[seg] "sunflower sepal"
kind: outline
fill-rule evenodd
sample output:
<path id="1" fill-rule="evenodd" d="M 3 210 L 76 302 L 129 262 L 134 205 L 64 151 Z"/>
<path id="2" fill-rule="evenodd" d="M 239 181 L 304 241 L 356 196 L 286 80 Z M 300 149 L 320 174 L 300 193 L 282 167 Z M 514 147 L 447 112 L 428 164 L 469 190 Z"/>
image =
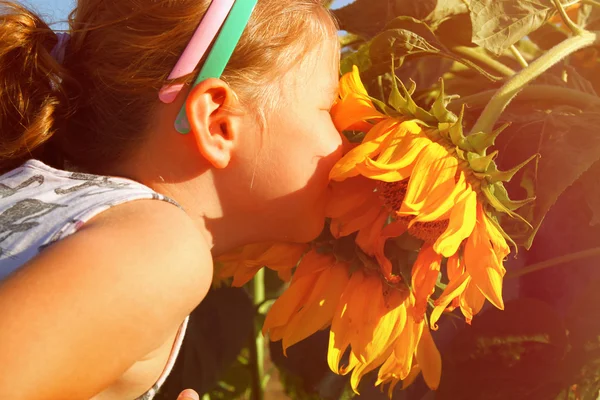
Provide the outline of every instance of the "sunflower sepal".
<path id="1" fill-rule="evenodd" d="M 492 185 L 490 184 L 481 186 L 481 190 L 484 195 L 488 201 L 489 205 L 493 207 L 497 211 L 508 215 L 513 218 L 522 222 L 528 226 L 528 228 L 533 229 L 533 227 L 530 222 L 526 220 L 523 216 L 513 211 L 497 198 L 495 193 L 496 191 L 495 189 L 501 184 L 499 183 Z"/>
<path id="2" fill-rule="evenodd" d="M 469 152 L 465 154 L 470 167 L 474 172 L 482 174 L 484 176 L 488 176 L 488 172 L 491 167 L 494 163 L 494 159 L 497 154 L 497 152 L 487 156 L 482 156 L 477 153 Z"/>
<path id="3" fill-rule="evenodd" d="M 487 211 L 485 213 L 488 218 L 488 220 L 509 243 L 513 248 L 515 252 L 515 254 L 518 254 L 518 247 L 514 239 L 507 233 L 506 232 L 499 222 L 496 216 L 491 213 Z"/>
<path id="4" fill-rule="evenodd" d="M 508 208 L 513 211 L 515 211 L 524 206 L 531 203 L 536 200 L 535 196 L 530 197 L 520 200 L 513 200 L 509 198 L 508 192 L 502 183 L 498 182 L 499 183 L 494 184 L 494 194 L 497 199 L 501 202 Z"/>
<path id="5" fill-rule="evenodd" d="M 541 154 L 537 153 L 521 163 L 507 171 L 499 171 L 495 163 L 491 165 L 489 169 L 486 173 L 488 182 L 492 184 L 499 182 L 509 182 L 514 176 L 517 173 L 532 161 L 539 158 Z"/>
<path id="6" fill-rule="evenodd" d="M 500 134 L 508 127 L 510 126 L 510 122 L 507 122 L 492 132 L 491 133 L 481 132 L 472 133 L 467 136 L 466 139 L 469 144 L 474 151 L 481 155 L 486 155 L 487 149 L 495 145 L 495 141 Z"/>
<path id="7" fill-rule="evenodd" d="M 431 114 L 436 118 L 439 123 L 453 123 L 457 122 L 458 118 L 454 113 L 448 110 L 447 106 L 450 102 L 460 96 L 455 95 L 453 96 L 447 96 L 445 93 L 445 89 L 443 77 L 439 79 L 440 88 L 440 92 L 431 107 Z"/>

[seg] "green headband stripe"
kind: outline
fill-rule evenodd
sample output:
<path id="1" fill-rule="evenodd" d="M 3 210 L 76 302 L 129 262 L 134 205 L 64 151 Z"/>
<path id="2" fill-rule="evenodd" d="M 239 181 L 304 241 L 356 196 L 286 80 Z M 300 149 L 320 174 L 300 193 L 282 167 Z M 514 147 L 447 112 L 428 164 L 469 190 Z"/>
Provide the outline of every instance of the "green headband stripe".
<path id="1" fill-rule="evenodd" d="M 217 37 L 211 50 L 194 83 L 192 84 L 191 89 L 203 81 L 210 78 L 220 78 L 232 55 L 238 43 L 255 7 L 258 0 L 237 0 L 233 6 L 220 32 Z M 182 134 L 188 134 L 191 130 L 186 111 L 187 98 L 175 121 L 175 127 L 178 132 Z"/>

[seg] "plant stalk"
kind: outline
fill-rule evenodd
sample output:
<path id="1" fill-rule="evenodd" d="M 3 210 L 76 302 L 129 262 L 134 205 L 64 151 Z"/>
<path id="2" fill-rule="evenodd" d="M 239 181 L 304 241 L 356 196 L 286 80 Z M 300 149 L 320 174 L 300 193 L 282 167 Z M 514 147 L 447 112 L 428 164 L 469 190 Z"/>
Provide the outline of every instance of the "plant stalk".
<path id="1" fill-rule="evenodd" d="M 514 44 L 510 46 L 510 49 L 513 55 L 519 64 L 524 68 L 528 67 L 528 63 L 523 56 L 516 46 Z"/>
<path id="2" fill-rule="evenodd" d="M 570 37 L 554 47 L 538 58 L 525 68 L 512 77 L 501 87 L 496 92 L 484 109 L 471 131 L 472 133 L 481 132 L 492 132 L 494 125 L 504 110 L 512 100 L 526 85 L 546 71 L 565 57 L 576 51 L 594 44 L 597 40 L 597 35 L 593 32 L 584 31 L 581 35 Z"/>
<path id="3" fill-rule="evenodd" d="M 515 271 L 511 271 L 506 274 L 506 279 L 511 279 L 520 277 L 530 273 L 542 270 L 551 267 L 582 259 L 588 258 L 596 256 L 600 256 L 600 247 L 596 247 L 594 248 L 569 254 L 524 267 Z"/>
<path id="4" fill-rule="evenodd" d="M 585 109 L 594 105 L 600 108 L 600 97 L 573 89 L 550 85 L 530 85 L 523 88 L 514 101 L 537 101 L 558 102 L 574 106 L 581 109 Z M 447 107 L 451 111 L 456 113 L 460 112 L 460 109 L 463 104 L 469 107 L 482 107 L 487 104 L 497 91 L 492 89 L 453 100 Z"/>
<path id="5" fill-rule="evenodd" d="M 580 27 L 571 20 L 566 11 L 563 5 L 560 0 L 552 0 L 559 13 L 563 22 L 569 29 L 575 35 L 581 35 L 585 33 L 585 30 Z"/>
<path id="6" fill-rule="evenodd" d="M 481 66 L 482 65 L 504 76 L 510 77 L 514 75 L 515 71 L 511 68 L 500 62 L 496 60 L 490 56 L 484 53 L 477 51 L 473 48 L 465 46 L 455 46 L 450 49 L 451 51 L 468 59 L 475 62 Z"/>
<path id="7" fill-rule="evenodd" d="M 252 387 L 251 400 L 264 400 L 264 374 L 265 344 L 261 329 L 255 322 L 250 345 L 250 363 L 252 379 Z M 265 291 L 265 273 L 263 267 L 256 274 L 252 281 L 251 293 L 255 307 L 256 308 L 265 301 L 266 296 Z"/>

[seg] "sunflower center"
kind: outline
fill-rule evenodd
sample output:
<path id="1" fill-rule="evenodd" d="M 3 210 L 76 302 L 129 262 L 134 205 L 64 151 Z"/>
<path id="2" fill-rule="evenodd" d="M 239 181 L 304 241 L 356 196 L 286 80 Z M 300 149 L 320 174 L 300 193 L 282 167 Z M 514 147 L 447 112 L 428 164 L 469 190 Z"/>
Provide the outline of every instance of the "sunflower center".
<path id="1" fill-rule="evenodd" d="M 427 243 L 432 243 L 436 241 L 443 232 L 447 229 L 450 221 L 447 219 L 443 220 L 427 222 L 418 222 L 416 223 L 408 229 L 408 233 L 415 237 L 419 238 Z"/>
<path id="2" fill-rule="evenodd" d="M 395 182 L 387 182 L 379 181 L 377 185 L 377 190 L 379 197 L 382 201 L 387 209 L 392 213 L 400 210 L 403 201 L 406 195 L 409 179 L 406 179 L 401 181 Z"/>

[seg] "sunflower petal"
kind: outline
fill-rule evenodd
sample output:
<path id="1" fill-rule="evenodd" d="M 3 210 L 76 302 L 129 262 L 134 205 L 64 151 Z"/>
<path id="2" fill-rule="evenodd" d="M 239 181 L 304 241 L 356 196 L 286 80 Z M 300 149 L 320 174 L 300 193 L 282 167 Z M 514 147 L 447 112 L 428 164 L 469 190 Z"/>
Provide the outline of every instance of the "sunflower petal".
<path id="1" fill-rule="evenodd" d="M 472 278 L 474 283 L 481 291 L 484 296 L 495 306 L 500 309 L 504 308 L 502 296 L 502 291 L 503 277 L 506 271 L 499 260 L 490 240 L 489 234 L 486 228 L 485 216 L 481 204 L 478 204 L 477 211 L 477 219 L 475 227 L 468 239 L 465 246 L 464 257 L 466 269 L 469 274 Z"/>
<path id="2" fill-rule="evenodd" d="M 432 390 L 436 390 L 439 386 L 441 378 L 442 363 L 441 356 L 434 342 L 428 327 L 424 324 L 423 332 L 416 351 L 416 356 L 417 362 L 422 371 L 423 377 L 428 387 Z"/>
<path id="3" fill-rule="evenodd" d="M 334 124 L 337 130 L 341 132 L 348 129 L 358 123 L 369 120 L 376 120 L 386 118 L 383 114 L 376 110 L 368 96 L 357 93 L 351 93 L 340 100 L 337 107 L 333 108 L 331 113 Z"/>
<path id="4" fill-rule="evenodd" d="M 469 275 L 465 273 L 458 275 L 453 275 L 445 289 L 438 299 L 436 299 L 434 303 L 435 307 L 430 316 L 430 323 L 431 329 L 436 330 L 438 329 L 437 322 L 442 314 L 453 300 L 461 295 L 465 290 L 471 279 Z M 454 254 L 448 261 L 448 265 L 454 264 L 458 264 L 458 256 Z M 454 267 L 449 267 L 448 270 L 449 270 Z"/>
<path id="5" fill-rule="evenodd" d="M 432 141 L 419 155 L 408 185 L 406 195 L 399 214 L 405 215 L 418 214 L 423 207 L 427 198 L 433 190 L 441 186 L 440 192 L 450 194 L 456 185 L 455 178 L 458 162 L 454 156 L 448 154 L 448 151 L 442 146 Z"/>
<path id="6" fill-rule="evenodd" d="M 415 298 L 415 311 L 417 315 L 417 321 L 424 315 L 427 308 L 427 303 L 431 294 L 433 294 L 437 280 L 439 275 L 442 257 L 436 253 L 431 245 L 424 245 L 419 254 L 413 266 L 412 275 L 412 287 Z"/>
<path id="7" fill-rule="evenodd" d="M 476 221 L 476 209 L 477 195 L 473 190 L 469 189 L 459 198 L 458 202 L 451 211 L 450 215 L 448 228 L 441 234 L 434 244 L 434 248 L 437 253 L 442 255 L 447 258 L 453 255 L 457 252 L 460 245 L 474 230 Z"/>
<path id="8" fill-rule="evenodd" d="M 342 181 L 348 178 L 359 175 L 359 173 L 356 169 L 356 164 L 364 162 L 366 157 L 371 157 L 379 153 L 381 145 L 390 133 L 389 131 L 372 141 L 364 142 L 351 150 L 336 163 L 330 172 L 329 179 L 336 181 Z"/>
<path id="9" fill-rule="evenodd" d="M 285 354 L 287 348 L 313 334 L 330 323 L 339 300 L 348 282 L 348 268 L 346 264 L 338 263 L 333 266 L 323 271 L 315 283 L 311 293 L 305 302 L 301 310 L 293 316 L 287 325 L 287 331 L 283 338 L 282 346 Z"/>
<path id="10" fill-rule="evenodd" d="M 472 320 L 474 315 L 478 314 L 482 309 L 485 302 L 485 297 L 473 282 L 474 281 L 470 281 L 467 286 L 464 292 L 460 295 L 459 300 L 461 311 L 465 317 L 466 322 L 470 324 Z"/>
<path id="11" fill-rule="evenodd" d="M 359 270 L 352 274 L 346 287 L 340 298 L 340 300 L 334 314 L 330 332 L 328 351 L 328 362 L 330 369 L 336 373 L 340 373 L 340 365 L 341 358 L 350 344 L 352 333 L 351 318 L 349 318 L 349 314 L 354 307 L 361 304 L 359 300 L 358 303 L 354 297 L 365 280 L 365 276 L 363 272 Z"/>

